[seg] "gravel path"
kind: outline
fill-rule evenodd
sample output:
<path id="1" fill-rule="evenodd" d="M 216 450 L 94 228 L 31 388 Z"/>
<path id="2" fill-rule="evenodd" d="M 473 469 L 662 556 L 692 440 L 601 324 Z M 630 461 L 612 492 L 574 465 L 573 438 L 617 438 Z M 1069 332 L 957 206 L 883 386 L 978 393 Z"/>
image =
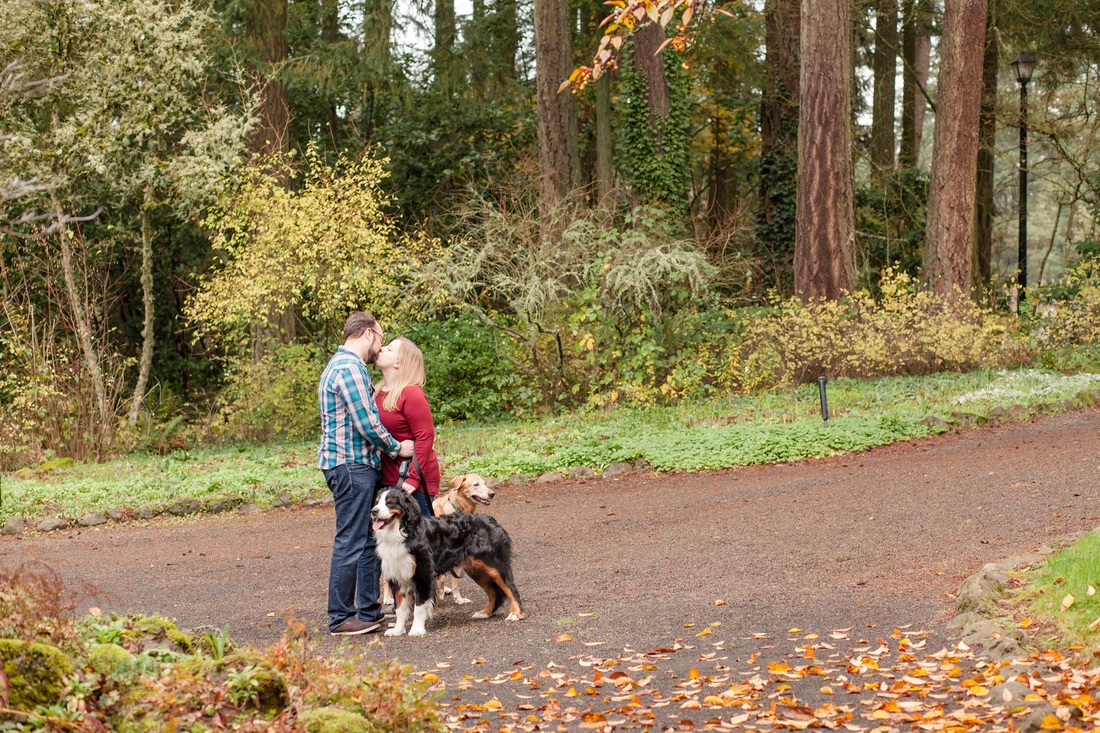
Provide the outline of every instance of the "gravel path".
<path id="1" fill-rule="evenodd" d="M 562 669 L 580 675 L 595 656 L 608 659 L 679 645 L 688 649 L 662 654 L 661 673 L 680 680 L 709 653 L 721 656 L 722 668 L 751 670 L 759 655 L 789 655 L 801 633 L 848 629 L 844 643 L 871 642 L 899 627 L 937 647 L 948 640 L 945 630 L 958 584 L 986 562 L 1025 552 L 1100 525 L 1100 409 L 1087 409 L 1025 422 L 981 428 L 829 459 L 703 474 L 629 475 L 620 478 L 501 488 L 490 511 L 510 532 L 516 548 L 515 574 L 529 618 L 516 624 L 468 619 L 484 597 L 468 580 L 472 606 L 443 605 L 424 639 L 368 637 L 355 642 L 439 676 L 452 707 L 498 698 L 506 708 L 524 704 L 525 680 L 487 684 L 510 670 Z M 333 519 L 330 506 L 119 525 L 0 540 L 0 566 L 10 568 L 29 562 L 48 563 L 68 582 L 88 589 L 79 603 L 119 612 L 161 612 L 186 627 L 230 625 L 236 640 L 260 645 L 278 639 L 288 608 L 323 630 L 327 570 Z M 331 647 L 331 638 L 318 634 L 322 649 Z"/>

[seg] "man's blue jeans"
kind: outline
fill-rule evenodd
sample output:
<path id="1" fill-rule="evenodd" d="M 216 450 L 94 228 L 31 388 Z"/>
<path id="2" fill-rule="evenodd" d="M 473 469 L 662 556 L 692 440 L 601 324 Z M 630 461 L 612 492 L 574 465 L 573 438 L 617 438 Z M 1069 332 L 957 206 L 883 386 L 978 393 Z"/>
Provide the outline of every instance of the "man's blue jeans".
<path id="1" fill-rule="evenodd" d="M 370 514 L 380 477 L 379 470 L 360 464 L 344 464 L 323 471 L 326 483 L 334 498 L 336 521 L 336 531 L 330 568 L 328 599 L 329 630 L 334 629 L 348 619 L 355 617 L 367 622 L 381 621 L 382 615 L 379 601 L 380 581 L 380 562 L 375 552 L 376 542 L 371 526 Z"/>

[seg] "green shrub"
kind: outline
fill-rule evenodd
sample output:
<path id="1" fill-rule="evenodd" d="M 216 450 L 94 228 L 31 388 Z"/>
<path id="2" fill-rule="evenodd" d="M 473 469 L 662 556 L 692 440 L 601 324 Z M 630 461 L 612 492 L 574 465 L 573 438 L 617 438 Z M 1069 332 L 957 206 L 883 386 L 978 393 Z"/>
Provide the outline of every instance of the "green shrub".
<path id="1" fill-rule="evenodd" d="M 408 332 L 408 337 L 421 348 L 424 354 L 427 383 L 426 389 L 436 420 L 481 418 L 496 416 L 510 410 L 516 402 L 513 393 L 517 380 L 504 335 L 490 324 L 469 312 L 448 318 L 415 325 Z"/>
<path id="2" fill-rule="evenodd" d="M 264 442 L 279 438 L 305 438 L 318 432 L 319 424 L 316 388 L 324 363 L 318 349 L 308 344 L 273 345 L 257 362 L 248 357 L 231 362 L 225 385 L 219 396 L 219 408 L 211 420 L 211 431 L 215 438 Z"/>

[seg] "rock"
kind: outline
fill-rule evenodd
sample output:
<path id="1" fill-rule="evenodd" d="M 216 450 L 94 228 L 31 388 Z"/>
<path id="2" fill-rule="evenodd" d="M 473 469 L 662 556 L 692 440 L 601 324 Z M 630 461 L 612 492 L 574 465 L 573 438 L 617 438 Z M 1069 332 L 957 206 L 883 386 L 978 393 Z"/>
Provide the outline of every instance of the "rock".
<path id="1" fill-rule="evenodd" d="M 957 629 L 962 629 L 971 624 L 981 620 L 985 618 L 976 612 L 968 611 L 957 615 L 947 624 L 948 628 Z"/>
<path id="2" fill-rule="evenodd" d="M 1022 702 L 1026 696 L 1032 692 L 1031 688 L 1027 685 L 1021 682 L 1014 680 L 1009 680 L 1001 684 L 997 685 L 990 689 L 989 694 L 990 701 L 994 704 L 1020 702 Z"/>
<path id="3" fill-rule="evenodd" d="M 596 476 L 595 471 L 590 468 L 581 466 L 574 466 L 569 469 L 569 476 L 573 479 L 582 479 Z"/>
<path id="4" fill-rule="evenodd" d="M 55 518 L 46 518 L 42 520 L 36 525 L 36 529 L 41 532 L 49 532 L 59 530 L 68 527 L 68 522 L 64 519 L 53 517 Z"/>
<path id="5" fill-rule="evenodd" d="M 944 432 L 948 430 L 950 426 L 945 420 L 933 415 L 928 415 L 920 421 L 920 422 L 934 432 Z"/>
<path id="6" fill-rule="evenodd" d="M 501 486 L 503 482 L 501 479 L 494 477 L 485 477 L 484 480 L 486 485 L 491 489 L 496 489 Z"/>
<path id="7" fill-rule="evenodd" d="M 248 649 L 242 649 L 231 654 L 218 661 L 213 668 L 217 672 L 251 670 L 251 676 L 249 684 L 251 695 L 243 704 L 258 710 L 267 717 L 273 717 L 283 710 L 290 702 L 285 676 L 268 659 Z"/>
<path id="8" fill-rule="evenodd" d="M 959 424 L 966 426 L 972 426 L 976 421 L 978 417 L 972 414 L 959 411 L 952 411 L 949 416 L 952 420 Z"/>
<path id="9" fill-rule="evenodd" d="M 961 585 L 956 596 L 956 613 L 964 613 L 969 611 L 980 612 L 989 608 L 992 604 L 992 598 L 1002 590 L 1004 584 L 1008 579 L 1007 574 L 994 563 L 987 563 L 976 573 L 965 580 Z"/>
<path id="10" fill-rule="evenodd" d="M 651 470 L 652 468 L 651 464 L 643 457 L 638 457 L 634 462 L 633 467 L 635 471 L 640 472 L 646 472 Z"/>
<path id="11" fill-rule="evenodd" d="M 611 462 L 604 470 L 602 475 L 606 477 L 610 476 L 623 475 L 633 472 L 633 467 L 631 464 L 623 462 Z"/>
<path id="12" fill-rule="evenodd" d="M 7 519 L 0 530 L 0 534 L 7 535 L 13 535 L 20 534 L 26 529 L 27 525 L 26 519 L 20 516 L 12 516 Z"/>
<path id="13" fill-rule="evenodd" d="M 135 514 L 137 518 L 146 520 L 151 519 L 157 516 L 161 513 L 161 510 L 153 507 L 142 507 L 137 509 Z"/>
<path id="14" fill-rule="evenodd" d="M 65 686 L 65 678 L 72 674 L 72 663 L 59 648 L 46 644 L 15 639 L 0 639 L 0 666 L 6 675 L 9 687 L 8 693 L 10 697 L 6 706 L 16 710 L 33 711 L 38 705 L 47 706 L 58 704 Z"/>
<path id="15" fill-rule="evenodd" d="M 358 733 L 369 730 L 373 727 L 369 721 L 360 715 L 335 706 L 308 709 L 298 716 L 298 727 L 307 733 Z"/>
<path id="16" fill-rule="evenodd" d="M 1069 721 L 1083 718 L 1083 711 L 1075 705 L 1067 705 L 1056 708 L 1048 702 L 1043 701 L 1033 704 L 1033 712 L 1019 724 L 1019 732 L 1024 733 L 1036 733 L 1050 728 L 1043 725 L 1043 721 L 1049 716 L 1054 716 L 1058 721 L 1058 729 L 1062 729 Z"/>
<path id="17" fill-rule="evenodd" d="M 207 502 L 205 506 L 205 510 L 210 513 L 222 513 L 234 509 L 243 503 L 242 497 L 225 497 Z"/>
<path id="18" fill-rule="evenodd" d="M 544 473 L 537 478 L 535 482 L 537 484 L 544 484 L 555 483 L 561 481 L 565 478 L 562 474 L 554 472 Z"/>
<path id="19" fill-rule="evenodd" d="M 323 496 L 312 497 L 305 500 L 304 504 L 308 506 L 317 506 L 335 503 L 331 493 Z"/>
<path id="20" fill-rule="evenodd" d="M 521 474 L 514 474 L 508 479 L 507 479 L 506 483 L 513 484 L 517 485 L 526 483 L 527 479 Z"/>
<path id="21" fill-rule="evenodd" d="M 80 526 L 88 527 L 97 526 L 107 522 L 107 517 L 101 513 L 89 513 L 77 521 Z"/>
<path id="22" fill-rule="evenodd" d="M 182 516 L 196 513 L 201 509 L 201 505 L 197 500 L 190 498 L 185 498 L 178 501 L 167 507 L 167 512 L 176 516 Z"/>
<path id="23" fill-rule="evenodd" d="M 1025 406 L 1018 404 L 1013 404 L 1008 411 L 1009 417 L 1014 420 L 1023 420 L 1029 418 L 1029 410 Z"/>
<path id="24" fill-rule="evenodd" d="M 110 520 L 117 521 L 123 521 L 126 519 L 126 515 L 122 511 L 113 509 L 107 511 L 106 515 Z"/>
<path id="25" fill-rule="evenodd" d="M 252 503 L 248 503 L 241 506 L 239 510 L 243 513 L 248 514 L 252 514 L 262 511 L 256 504 Z"/>
<path id="26" fill-rule="evenodd" d="M 990 422 L 999 422 L 1005 419 L 1008 414 L 1004 407 L 996 406 L 987 413 L 987 420 Z"/>
<path id="27" fill-rule="evenodd" d="M 292 496 L 289 492 L 283 491 L 279 491 L 276 495 L 272 504 L 277 507 L 288 507 L 293 505 L 294 501 Z"/>

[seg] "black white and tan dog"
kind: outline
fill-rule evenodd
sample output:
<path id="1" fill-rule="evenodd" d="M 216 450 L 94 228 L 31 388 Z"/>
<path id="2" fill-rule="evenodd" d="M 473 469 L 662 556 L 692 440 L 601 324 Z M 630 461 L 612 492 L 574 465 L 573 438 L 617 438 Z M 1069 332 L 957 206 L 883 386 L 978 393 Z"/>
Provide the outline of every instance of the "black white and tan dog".
<path id="1" fill-rule="evenodd" d="M 479 474 L 463 474 L 451 480 L 451 489 L 438 495 L 432 502 L 434 516 L 444 516 L 460 512 L 475 513 L 479 506 L 489 506 L 496 494 Z M 437 600 L 442 601 L 446 593 L 451 593 L 455 604 L 462 605 L 470 603 L 470 599 L 463 597 L 460 591 L 460 579 L 456 572 L 449 578 L 443 574 L 438 579 Z"/>
<path id="2" fill-rule="evenodd" d="M 489 618 L 507 601 L 509 605 L 508 621 L 524 618 L 519 592 L 514 583 L 511 565 L 512 543 L 507 533 L 491 516 L 461 512 L 439 517 L 423 517 L 414 497 L 399 489 L 388 489 L 382 492 L 371 512 L 376 540 L 376 551 L 381 561 L 382 571 L 395 598 L 396 621 L 385 633 L 388 637 L 404 634 L 411 615 L 410 636 L 423 636 L 434 609 L 434 593 L 437 576 L 455 569 L 462 569 L 485 591 L 488 600 L 484 608 L 473 614 L 473 618 Z"/>

